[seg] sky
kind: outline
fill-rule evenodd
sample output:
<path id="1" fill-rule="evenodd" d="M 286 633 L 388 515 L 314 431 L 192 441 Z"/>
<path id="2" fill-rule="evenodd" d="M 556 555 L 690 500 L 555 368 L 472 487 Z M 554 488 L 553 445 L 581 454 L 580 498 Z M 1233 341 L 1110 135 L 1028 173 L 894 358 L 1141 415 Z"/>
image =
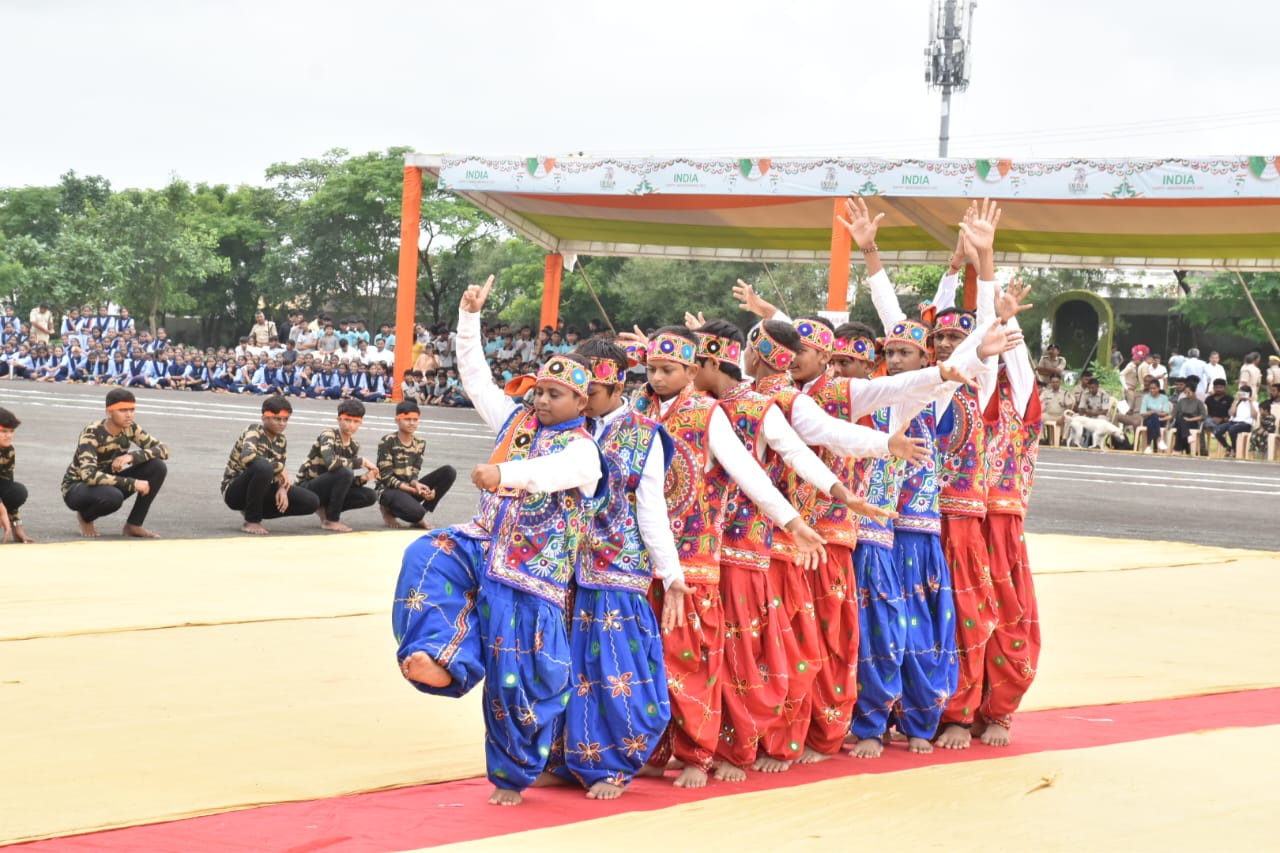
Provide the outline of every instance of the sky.
<path id="1" fill-rule="evenodd" d="M 503 0 L 364 0 L 357 2 L 270 0 L 0 0 L 0 186 L 53 185 L 66 170 L 105 176 L 115 188 L 161 186 L 178 177 L 192 182 L 264 184 L 266 168 L 341 148 L 360 153 L 402 145 L 427 153 L 531 155 L 935 157 L 941 98 L 922 81 L 930 4 L 927 0 L 771 0 L 661 0 L 528 3 Z M 1076 0 L 981 0 L 973 15 L 971 85 L 952 102 L 950 156 L 1026 158 L 1280 154 L 1279 2 L 1263 0 Z"/>

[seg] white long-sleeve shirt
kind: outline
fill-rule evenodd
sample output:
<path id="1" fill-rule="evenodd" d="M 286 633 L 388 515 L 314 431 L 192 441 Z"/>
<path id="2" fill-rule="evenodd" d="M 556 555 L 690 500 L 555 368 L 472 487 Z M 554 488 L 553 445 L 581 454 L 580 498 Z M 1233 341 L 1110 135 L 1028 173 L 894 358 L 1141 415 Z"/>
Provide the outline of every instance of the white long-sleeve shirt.
<path id="1" fill-rule="evenodd" d="M 578 488 L 586 495 L 593 494 L 602 474 L 599 450 L 593 441 L 586 439 L 573 439 L 559 452 L 547 456 L 499 463 L 500 487 L 543 493 Z M 460 310 L 457 339 L 458 365 L 461 381 L 478 414 L 495 433 L 499 432 L 510 416 L 520 405 L 494 384 L 480 342 L 480 314 Z"/>
<path id="2" fill-rule="evenodd" d="M 850 457 L 887 457 L 889 453 L 888 445 L 889 435 L 880 431 L 832 417 L 808 395 L 800 395 L 795 400 L 792 407 L 790 424 L 801 439 L 811 446 L 823 447 L 838 455 Z"/>
<path id="3" fill-rule="evenodd" d="M 829 495 L 833 487 L 839 482 L 839 478 L 822 462 L 793 428 L 779 408 L 770 406 L 762 422 L 761 436 L 764 440 L 758 445 L 757 454 L 759 461 L 763 462 L 765 445 L 771 448 L 804 480 Z"/>
<path id="4" fill-rule="evenodd" d="M 636 491 L 636 513 L 640 537 L 649 555 L 655 576 L 662 581 L 664 589 L 669 589 L 676 580 L 683 580 L 684 576 L 667 512 L 665 493 L 665 463 L 660 442 L 655 442 L 646 459 Z M 630 410 L 630 404 L 624 401 L 622 406 L 596 419 L 594 436 L 598 442 L 611 424 Z"/>
<path id="5" fill-rule="evenodd" d="M 723 410 L 717 404 L 710 417 L 708 431 L 708 472 L 718 462 L 749 498 L 776 524 L 784 527 L 800 515 L 776 489 L 763 469 L 737 438 Z M 659 410 L 664 418 L 679 397 L 673 397 L 660 403 Z"/>

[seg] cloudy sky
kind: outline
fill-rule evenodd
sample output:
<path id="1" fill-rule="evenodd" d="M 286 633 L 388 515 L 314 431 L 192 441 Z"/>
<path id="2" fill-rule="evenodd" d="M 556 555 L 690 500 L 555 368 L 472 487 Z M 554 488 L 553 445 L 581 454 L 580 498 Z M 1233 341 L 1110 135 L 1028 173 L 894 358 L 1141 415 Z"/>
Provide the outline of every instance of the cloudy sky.
<path id="1" fill-rule="evenodd" d="M 931 157 L 937 153 L 939 98 L 922 83 L 929 3 L 924 0 L 770 0 L 667 0 L 528 3 L 503 0 L 363 0 L 359 2 L 272 0 L 0 0 L 0 186 L 54 183 L 65 170 L 105 175 L 116 188 L 161 186 L 173 176 L 214 183 L 262 183 L 265 167 L 340 147 L 360 152 L 404 145 L 435 153 L 756 156 L 812 155 Z M 1270 0 L 1075 0 L 981 0 L 974 16 L 972 88 L 953 100 L 951 155 L 981 157 L 1140 156 L 1280 153 L 1280 4 Z"/>

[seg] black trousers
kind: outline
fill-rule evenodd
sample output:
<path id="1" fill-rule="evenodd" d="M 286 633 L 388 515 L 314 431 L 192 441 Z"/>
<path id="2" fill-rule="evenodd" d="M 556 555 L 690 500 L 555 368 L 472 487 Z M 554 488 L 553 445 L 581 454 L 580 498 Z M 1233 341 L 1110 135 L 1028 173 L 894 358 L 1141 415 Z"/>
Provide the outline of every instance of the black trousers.
<path id="1" fill-rule="evenodd" d="M 419 482 L 435 491 L 435 497 L 429 501 L 424 501 L 399 489 L 387 489 L 382 492 L 380 503 L 390 511 L 394 517 L 412 524 L 420 522 L 427 512 L 432 512 L 450 489 L 456 480 L 456 471 L 452 466 L 446 465 L 438 468 L 421 478 Z"/>
<path id="2" fill-rule="evenodd" d="M 372 506 L 378 498 L 372 489 L 354 485 L 355 473 L 352 468 L 339 468 L 308 481 L 302 487 L 317 495 L 319 504 L 325 507 L 327 519 L 331 521 L 339 521 L 342 511 Z"/>
<path id="3" fill-rule="evenodd" d="M 28 497 L 28 492 L 25 486 L 19 482 L 8 480 L 0 480 L 0 501 L 11 516 L 23 506 Z"/>
<path id="4" fill-rule="evenodd" d="M 77 513 L 87 522 L 91 523 L 98 519 L 118 511 L 128 496 L 122 489 L 108 485 L 91 486 L 83 483 L 76 483 L 63 498 L 66 506 Z M 167 465 L 163 460 L 153 459 L 118 471 L 117 476 L 148 481 L 150 487 L 148 495 L 139 494 L 127 519 L 129 525 L 140 526 L 144 524 L 147 515 L 167 476 Z"/>
<path id="5" fill-rule="evenodd" d="M 276 504 L 276 490 L 272 465 L 264 459 L 256 459 L 248 465 L 244 471 L 229 483 L 224 493 L 224 501 L 230 509 L 242 512 L 246 522 L 259 524 L 264 518 L 272 519 L 284 516 L 299 516 L 313 514 L 320 503 L 315 494 L 299 486 L 291 486 L 288 491 L 288 507 L 281 513 Z"/>

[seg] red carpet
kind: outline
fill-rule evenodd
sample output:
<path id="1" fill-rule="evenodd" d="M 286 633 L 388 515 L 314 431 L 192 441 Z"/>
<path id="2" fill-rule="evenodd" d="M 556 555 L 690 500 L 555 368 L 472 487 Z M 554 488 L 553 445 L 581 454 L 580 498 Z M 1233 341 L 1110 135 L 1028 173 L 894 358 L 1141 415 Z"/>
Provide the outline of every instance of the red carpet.
<path id="1" fill-rule="evenodd" d="M 976 745 L 967 751 L 936 751 L 930 756 L 911 756 L 901 747 L 890 747 L 880 760 L 859 761 L 843 756 L 818 765 L 797 766 L 782 775 L 750 774 L 747 782 L 735 784 L 713 782 L 701 791 L 676 790 L 668 781 L 640 779 L 619 801 L 589 802 L 580 790 L 567 787 L 526 791 L 524 807 L 496 808 L 485 803 L 491 788 L 487 780 L 478 779 L 264 807 L 197 818 L 15 845 L 14 849 L 62 853 L 109 850 L 148 851 L 212 850 L 235 851 L 388 851 L 427 847 L 565 824 L 631 811 L 654 810 L 713 797 L 785 787 L 857 774 L 899 772 L 926 766 L 997 758 L 1055 750 L 1079 749 L 1215 729 L 1280 725 L 1280 688 L 1139 703 L 1070 708 L 1028 713 L 1018 716 L 1015 745 L 1003 750 Z"/>

